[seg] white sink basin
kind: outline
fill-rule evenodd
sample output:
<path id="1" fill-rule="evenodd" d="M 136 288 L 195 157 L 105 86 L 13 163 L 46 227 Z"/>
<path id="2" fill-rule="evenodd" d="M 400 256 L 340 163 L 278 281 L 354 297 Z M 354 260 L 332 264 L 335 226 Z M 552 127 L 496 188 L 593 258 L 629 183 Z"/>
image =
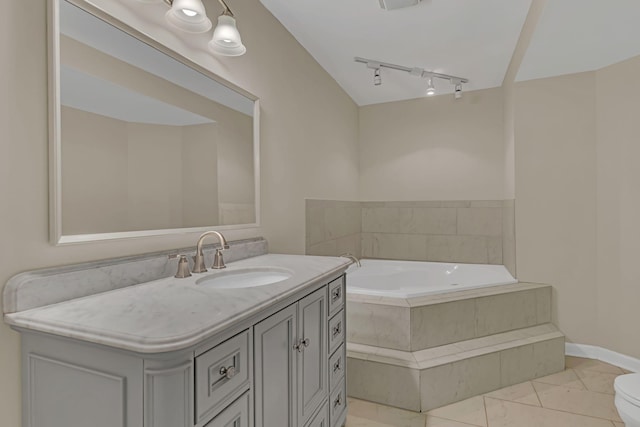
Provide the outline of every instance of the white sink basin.
<path id="1" fill-rule="evenodd" d="M 253 268 L 249 268 L 225 271 L 219 273 L 211 274 L 196 281 L 196 284 L 207 287 L 221 289 L 258 287 L 278 283 L 288 279 L 292 276 L 292 272 L 286 269 L 274 267 L 257 267 Z"/>

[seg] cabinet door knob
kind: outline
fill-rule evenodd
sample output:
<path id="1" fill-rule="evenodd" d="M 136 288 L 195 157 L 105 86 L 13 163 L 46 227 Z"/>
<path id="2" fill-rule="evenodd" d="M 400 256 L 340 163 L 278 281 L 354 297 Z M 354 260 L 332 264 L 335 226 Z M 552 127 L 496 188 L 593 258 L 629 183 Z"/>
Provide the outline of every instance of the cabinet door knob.
<path id="1" fill-rule="evenodd" d="M 333 335 L 333 337 L 335 337 L 341 333 L 342 328 L 341 326 L 341 322 L 334 327 L 332 331 Z"/>
<path id="2" fill-rule="evenodd" d="M 302 351 L 303 353 L 304 349 L 310 345 L 310 340 L 307 338 L 301 340 L 300 339 L 298 343 L 293 345 L 293 349 L 296 350 L 301 353 Z"/>
<path id="3" fill-rule="evenodd" d="M 340 359 L 334 364 L 333 369 L 333 371 L 334 373 L 340 370 L 341 370 L 341 361 Z"/>
<path id="4" fill-rule="evenodd" d="M 335 408 L 342 405 L 342 395 L 340 394 L 334 402 L 334 408 Z"/>
<path id="5" fill-rule="evenodd" d="M 220 375 L 224 376 L 228 379 L 234 378 L 233 377 L 237 374 L 236 369 L 233 365 L 229 367 L 221 367 L 219 371 Z"/>
<path id="6" fill-rule="evenodd" d="M 332 291 L 332 302 L 334 302 L 338 300 L 341 296 L 341 287 L 338 287 Z"/>

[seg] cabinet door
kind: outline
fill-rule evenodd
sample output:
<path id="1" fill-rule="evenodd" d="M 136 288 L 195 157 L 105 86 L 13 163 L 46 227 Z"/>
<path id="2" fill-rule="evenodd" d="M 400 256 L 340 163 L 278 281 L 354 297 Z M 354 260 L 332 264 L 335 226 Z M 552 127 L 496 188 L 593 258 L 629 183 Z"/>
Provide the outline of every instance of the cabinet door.
<path id="1" fill-rule="evenodd" d="M 292 305 L 257 324 L 254 329 L 254 340 L 255 362 L 254 372 L 255 392 L 255 427 L 297 427 L 296 395 L 297 395 L 296 373 L 297 363 L 297 351 L 295 347 L 297 343 L 297 305 Z"/>
<path id="2" fill-rule="evenodd" d="M 299 424 L 302 425 L 307 422 L 327 396 L 328 389 L 327 378 L 327 336 L 326 332 L 327 318 L 327 304 L 326 287 L 319 290 L 300 300 L 298 304 L 298 357 L 299 361 L 298 368 L 298 414 Z"/>

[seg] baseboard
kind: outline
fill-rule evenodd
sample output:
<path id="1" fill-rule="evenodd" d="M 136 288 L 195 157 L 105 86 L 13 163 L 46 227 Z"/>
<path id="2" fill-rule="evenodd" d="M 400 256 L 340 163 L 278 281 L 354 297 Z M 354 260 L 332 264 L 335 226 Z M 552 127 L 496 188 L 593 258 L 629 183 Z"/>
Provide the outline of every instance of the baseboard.
<path id="1" fill-rule="evenodd" d="M 596 346 L 581 344 L 569 343 L 565 343 L 565 355 L 599 360 L 622 368 L 634 372 L 640 372 L 640 359 L 639 359 Z"/>

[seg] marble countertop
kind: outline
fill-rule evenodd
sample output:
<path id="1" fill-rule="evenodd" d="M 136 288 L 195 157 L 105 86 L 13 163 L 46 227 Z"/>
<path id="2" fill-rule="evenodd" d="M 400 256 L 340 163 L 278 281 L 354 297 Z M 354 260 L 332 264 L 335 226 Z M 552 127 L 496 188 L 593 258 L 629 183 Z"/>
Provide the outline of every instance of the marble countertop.
<path id="1" fill-rule="evenodd" d="M 159 353 L 180 350 L 194 345 L 255 314 L 276 304 L 308 286 L 345 270 L 351 262 L 345 258 L 268 254 L 226 264 L 227 269 L 198 274 L 183 279 L 167 278 L 32 309 L 5 315 L 5 322 L 13 326 L 110 346 L 141 353 Z M 290 270 L 292 275 L 289 279 L 269 285 L 251 288 L 217 289 L 196 284 L 201 278 L 248 267 L 276 267 Z"/>

